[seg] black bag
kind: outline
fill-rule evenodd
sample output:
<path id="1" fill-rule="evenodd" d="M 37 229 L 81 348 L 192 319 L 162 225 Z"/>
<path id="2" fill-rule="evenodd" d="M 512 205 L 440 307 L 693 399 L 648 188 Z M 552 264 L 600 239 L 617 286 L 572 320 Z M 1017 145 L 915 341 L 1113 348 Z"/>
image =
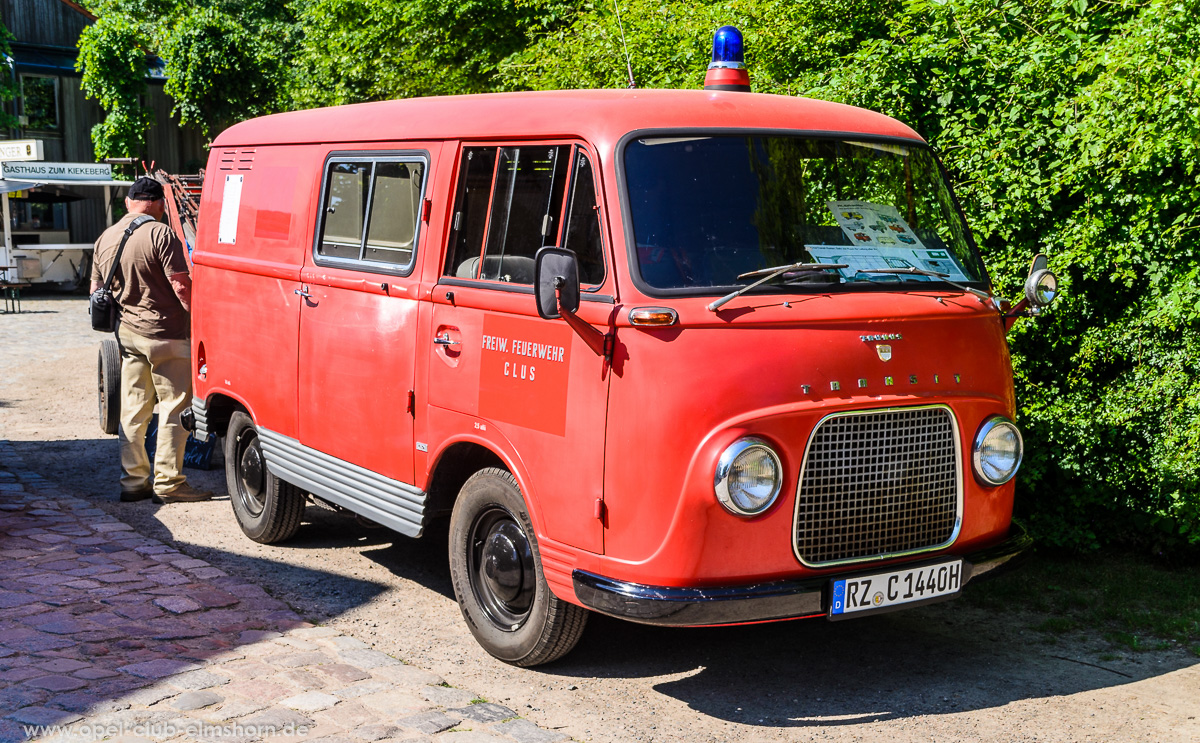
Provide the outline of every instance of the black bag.
<path id="1" fill-rule="evenodd" d="M 118 324 L 118 307 L 114 296 L 109 288 L 119 263 L 120 258 L 126 243 L 134 231 L 144 223 L 155 221 L 151 215 L 141 215 L 134 219 L 125 231 L 103 286 L 90 295 L 89 310 L 93 330 L 104 332 L 115 332 Z"/>
<path id="2" fill-rule="evenodd" d="M 104 332 L 115 332 L 117 324 L 117 309 L 115 300 L 107 285 L 99 289 L 90 296 L 89 311 L 93 330 Z"/>

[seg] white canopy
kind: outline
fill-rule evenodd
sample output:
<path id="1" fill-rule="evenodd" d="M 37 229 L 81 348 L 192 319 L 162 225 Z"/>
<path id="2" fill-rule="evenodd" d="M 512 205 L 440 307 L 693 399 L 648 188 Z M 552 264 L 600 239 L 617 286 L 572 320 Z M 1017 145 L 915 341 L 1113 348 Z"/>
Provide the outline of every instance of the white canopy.
<path id="1" fill-rule="evenodd" d="M 113 223 L 110 196 L 112 187 L 127 187 L 132 185 L 133 181 L 115 180 L 81 180 L 59 179 L 13 180 L 0 178 L 0 218 L 2 218 L 2 231 L 3 239 L 0 243 L 0 280 L 10 280 L 13 269 L 10 265 L 12 252 L 14 248 L 11 227 L 10 198 L 11 193 L 48 185 L 71 187 L 105 187 L 104 203 L 106 222 L 110 227 Z"/>

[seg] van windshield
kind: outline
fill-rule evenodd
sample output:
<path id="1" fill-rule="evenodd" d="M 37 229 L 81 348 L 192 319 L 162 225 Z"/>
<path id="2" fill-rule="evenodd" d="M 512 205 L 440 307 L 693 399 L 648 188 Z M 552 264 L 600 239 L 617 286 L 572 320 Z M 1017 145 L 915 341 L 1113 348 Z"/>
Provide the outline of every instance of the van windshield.
<path id="1" fill-rule="evenodd" d="M 789 136 L 761 135 L 753 136 L 656 136 L 629 141 L 624 154 L 627 195 L 636 245 L 636 261 L 642 281 L 654 289 L 728 288 L 747 285 L 762 276 L 737 278 L 752 271 L 799 263 L 845 264 L 846 268 L 803 271 L 782 275 L 769 290 L 779 291 L 781 286 L 827 289 L 912 289 L 943 278 L 961 284 L 985 285 L 986 275 L 936 160 L 925 147 L 891 142 Z"/>

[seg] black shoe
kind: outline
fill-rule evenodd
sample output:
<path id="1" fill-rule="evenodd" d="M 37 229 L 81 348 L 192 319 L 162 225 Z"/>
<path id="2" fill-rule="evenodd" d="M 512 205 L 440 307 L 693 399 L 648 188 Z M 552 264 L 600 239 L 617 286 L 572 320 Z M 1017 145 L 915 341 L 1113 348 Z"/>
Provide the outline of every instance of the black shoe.
<path id="1" fill-rule="evenodd" d="M 120 501 L 125 502 L 134 502 L 144 500 L 154 496 L 153 489 L 148 487 L 143 489 L 134 491 L 126 491 L 122 490 L 120 494 Z"/>

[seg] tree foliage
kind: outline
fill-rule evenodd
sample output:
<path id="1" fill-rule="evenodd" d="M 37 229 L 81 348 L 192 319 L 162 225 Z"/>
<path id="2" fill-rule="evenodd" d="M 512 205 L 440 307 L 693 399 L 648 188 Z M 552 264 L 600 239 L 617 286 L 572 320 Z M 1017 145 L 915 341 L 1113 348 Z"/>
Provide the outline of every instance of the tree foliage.
<path id="1" fill-rule="evenodd" d="M 142 41 L 148 30 L 134 18 L 114 13 L 103 16 L 84 30 L 80 38 L 77 65 L 83 72 L 81 87 L 86 96 L 97 99 L 106 112 L 105 119 L 93 127 L 91 135 L 97 158 L 134 156 L 138 154 L 146 131 L 153 123 L 153 113 L 140 104 L 146 90 L 147 50 Z"/>
<path id="2" fill-rule="evenodd" d="M 166 62 L 167 81 L 163 89 L 175 102 L 175 111 L 184 123 L 198 124 L 206 135 L 244 119 L 277 111 L 288 105 L 281 97 L 286 87 L 286 50 L 292 46 L 293 25 L 285 7 L 257 5 L 257 15 L 231 2 L 228 6 L 188 7 L 168 19 L 160 51 Z M 256 18 L 256 23 L 246 24 L 246 17 Z"/>
<path id="3" fill-rule="evenodd" d="M 11 50 L 9 44 L 13 37 L 11 33 L 1 21 L 0 23 L 0 60 L 11 59 Z M 13 99 L 16 92 L 10 75 L 4 75 L 4 79 L 0 81 L 0 106 Z M 16 125 L 16 119 L 6 109 L 0 108 L 0 128 L 10 128 Z"/>
<path id="4" fill-rule="evenodd" d="M 1021 422 L 1028 446 L 1018 506 L 1044 541 L 1086 550 L 1115 540 L 1159 548 L 1200 543 L 1200 266 L 1195 237 L 1200 221 L 1195 154 L 1200 142 L 1197 1 L 917 0 L 863 4 L 826 1 L 697 3 L 624 2 L 623 20 L 638 84 L 647 87 L 698 87 L 712 29 L 729 21 L 744 28 L 753 86 L 758 92 L 799 93 L 876 109 L 909 123 L 942 153 L 1000 292 L 1017 297 L 1032 254 L 1045 251 L 1063 280 L 1064 298 L 1046 317 L 1019 324 L 1012 336 Z M 597 5 L 577 15 L 570 27 L 542 36 L 500 68 L 504 88 L 623 87 L 626 76 L 617 23 L 611 7 Z"/>
<path id="5" fill-rule="evenodd" d="M 293 102 L 298 106 L 329 105 L 412 96 L 490 92 L 496 89 L 497 68 L 504 60 L 525 48 L 534 36 L 561 27 L 575 10 L 566 0 L 468 0 L 451 4 L 435 0 L 297 0 L 296 9 L 302 42 L 293 87 Z"/>
<path id="6" fill-rule="evenodd" d="M 291 103 L 285 98 L 287 61 L 295 44 L 295 22 L 288 4 L 275 0 L 222 0 L 218 2 L 193 3 L 188 0 L 94 0 L 88 5 L 100 18 L 80 35 L 78 63 L 86 96 L 97 99 L 106 112 L 106 119 L 94 128 L 92 135 L 97 157 L 137 156 L 144 145 L 146 132 L 153 123 L 153 113 L 144 106 L 149 66 L 157 58 L 164 60 L 167 79 L 164 89 L 175 102 L 174 112 L 184 124 L 197 124 L 206 135 L 245 118 L 288 108 Z"/>
<path id="7" fill-rule="evenodd" d="M 698 3 L 681 0 L 620 0 L 620 18 L 612 2 L 587 3 L 567 25 L 537 36 L 527 48 L 509 58 L 497 69 L 499 86 L 509 89 L 608 88 L 629 86 L 629 68 L 638 88 L 697 88 L 702 86 L 710 53 L 713 32 L 722 25 L 736 25 L 745 33 L 746 58 L 756 92 L 796 94 L 838 64 L 862 42 L 886 32 L 886 18 L 899 8 L 898 0 L 737 0 L 725 3 Z"/>

